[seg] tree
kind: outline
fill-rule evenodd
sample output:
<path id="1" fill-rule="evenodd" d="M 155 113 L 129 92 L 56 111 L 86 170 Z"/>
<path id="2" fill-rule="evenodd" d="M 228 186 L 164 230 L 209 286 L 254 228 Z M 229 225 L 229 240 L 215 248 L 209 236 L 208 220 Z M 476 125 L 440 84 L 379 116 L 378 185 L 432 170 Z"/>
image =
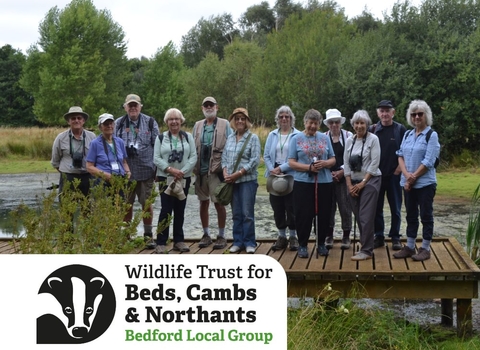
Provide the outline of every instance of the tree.
<path id="1" fill-rule="evenodd" d="M 123 96 L 126 67 L 126 46 L 124 42 L 124 33 L 120 26 L 113 21 L 108 10 L 96 10 L 91 0 L 74 0 L 61 10 L 53 6 L 39 26 L 40 38 L 38 44 L 31 47 L 20 85 L 34 97 L 34 112 L 38 120 L 49 125 L 65 124 L 62 116 L 69 107 L 75 105 L 80 106 L 91 115 L 97 115 L 106 111 L 115 113 Z M 95 124 L 94 117 L 88 123 Z"/>
<path id="2" fill-rule="evenodd" d="M 266 35 L 276 28 L 275 27 L 276 21 L 273 9 L 269 8 L 269 3 L 266 1 L 262 1 L 259 5 L 255 5 L 248 7 L 245 13 L 240 17 L 239 22 L 243 29 L 243 37 L 250 41 L 256 40 L 260 42 L 264 42 Z"/>
<path id="3" fill-rule="evenodd" d="M 239 36 L 239 31 L 235 27 L 235 23 L 232 18 L 231 14 L 224 14 L 220 16 L 212 16 L 207 20 L 202 17 L 196 25 L 184 36 L 182 36 L 180 53 L 182 54 L 186 67 L 194 67 L 199 64 L 201 60 L 205 58 L 208 52 L 215 53 L 221 60 L 223 57 L 223 50 L 225 46 L 233 41 L 234 37 Z"/>
<path id="4" fill-rule="evenodd" d="M 0 115 L 0 125 L 5 126 L 31 126 L 35 124 L 32 108 L 33 102 L 26 92 L 20 87 L 19 82 L 23 65 L 26 59 L 24 54 L 19 51 L 14 49 L 9 45 L 4 45 L 0 50 L 0 109 L 2 112 Z"/>
<path id="5" fill-rule="evenodd" d="M 284 25 L 286 20 L 293 14 L 301 15 L 303 11 L 302 5 L 298 3 L 294 3 L 290 0 L 277 0 L 274 6 L 274 10 L 276 14 L 276 25 L 275 27 L 277 31 L 281 29 Z"/>

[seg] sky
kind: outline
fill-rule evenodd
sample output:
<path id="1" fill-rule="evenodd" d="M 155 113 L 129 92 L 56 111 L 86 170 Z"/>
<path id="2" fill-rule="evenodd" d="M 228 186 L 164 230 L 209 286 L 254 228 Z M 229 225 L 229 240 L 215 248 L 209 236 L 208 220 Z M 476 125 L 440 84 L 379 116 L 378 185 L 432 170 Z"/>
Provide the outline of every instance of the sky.
<path id="1" fill-rule="evenodd" d="M 201 19 L 228 13 L 237 21 L 247 8 L 253 5 L 260 4 L 262 0 L 130 0 L 93 0 L 95 7 L 100 10 L 106 9 L 110 11 L 112 18 L 123 28 L 128 49 L 127 58 L 139 58 L 143 56 L 150 58 L 170 41 L 179 47 L 183 36 Z M 57 6 L 61 11 L 71 0 L 0 0 L 2 11 L 0 11 L 0 47 L 7 44 L 25 53 L 30 46 L 38 41 L 39 37 L 38 27 L 52 7 Z M 365 7 L 377 18 L 383 18 L 383 11 L 389 13 L 393 5 L 398 0 L 335 0 L 345 11 L 346 15 L 350 18 L 360 15 Z M 411 5 L 419 5 L 422 0 L 410 0 Z M 306 4 L 306 0 L 293 0 L 292 2 Z M 270 7 L 274 6 L 276 0 L 268 0 Z"/>

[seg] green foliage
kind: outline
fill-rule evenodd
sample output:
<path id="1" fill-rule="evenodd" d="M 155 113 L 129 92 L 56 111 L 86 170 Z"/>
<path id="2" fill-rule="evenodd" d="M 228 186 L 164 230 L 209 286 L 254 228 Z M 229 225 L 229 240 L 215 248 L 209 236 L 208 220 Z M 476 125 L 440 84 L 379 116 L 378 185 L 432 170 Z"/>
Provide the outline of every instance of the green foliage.
<path id="1" fill-rule="evenodd" d="M 472 197 L 471 201 L 469 221 L 467 226 L 466 243 L 467 252 L 477 265 L 480 265 L 480 185 L 478 185 Z"/>
<path id="2" fill-rule="evenodd" d="M 132 190 L 134 184 L 121 177 L 113 177 L 110 186 L 97 185 L 92 187 L 89 196 L 85 197 L 80 192 L 75 190 L 79 186 L 80 180 L 74 180 L 74 189 L 66 187 L 60 196 L 60 203 L 57 202 L 57 190 L 38 198 L 38 205 L 34 207 L 23 204 L 11 213 L 14 223 L 14 236 L 19 239 L 19 250 L 23 253 L 58 254 L 69 254 L 126 253 L 131 252 L 138 242 L 131 239 L 136 236 L 136 228 L 144 216 L 150 215 L 146 212 L 137 212 L 131 223 L 125 223 L 123 219 L 130 206 L 125 199 L 126 195 Z M 152 204 L 158 193 L 154 190 L 146 205 Z M 21 238 L 18 229 L 22 224 L 25 229 L 25 236 Z"/>
<path id="3" fill-rule="evenodd" d="M 43 51 L 34 46 L 30 49 L 23 76 L 20 82 L 22 87 L 35 97 L 34 112 L 38 120 L 49 125 L 64 124 L 63 115 L 73 105 L 80 106 L 91 115 L 97 115 L 103 112 L 117 110 L 123 94 L 124 73 L 126 69 L 124 34 L 120 26 L 113 21 L 109 12 L 105 10 L 97 10 L 91 0 L 72 0 L 63 11 L 54 6 L 47 14 L 40 26 L 40 34 L 39 45 Z M 94 125 L 95 121 L 91 118 L 87 123 Z"/>

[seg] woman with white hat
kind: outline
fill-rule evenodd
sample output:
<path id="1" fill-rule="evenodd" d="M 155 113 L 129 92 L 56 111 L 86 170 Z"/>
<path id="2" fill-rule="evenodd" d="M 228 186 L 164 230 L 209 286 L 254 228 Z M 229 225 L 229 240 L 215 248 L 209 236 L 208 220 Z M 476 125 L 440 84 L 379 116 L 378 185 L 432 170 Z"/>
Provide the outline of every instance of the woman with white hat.
<path id="1" fill-rule="evenodd" d="M 346 140 L 354 134 L 341 128 L 345 122 L 345 118 L 338 109 L 330 109 L 326 111 L 326 119 L 322 122 L 330 129 L 325 133 L 329 136 L 335 155 L 336 163 L 330 170 L 332 175 L 334 188 L 333 193 L 332 207 L 330 219 L 330 228 L 325 242 L 327 249 L 333 248 L 333 235 L 334 231 L 336 210 L 337 206 L 340 213 L 343 235 L 341 249 L 350 249 L 350 234 L 352 226 L 352 211 L 348 199 L 347 189 L 344 174 L 344 162 L 343 157 Z"/>
<path id="2" fill-rule="evenodd" d="M 278 236 L 277 240 L 272 247 L 273 251 L 285 249 L 289 244 L 289 248 L 292 252 L 298 250 L 298 242 L 295 225 L 293 205 L 293 195 L 291 191 L 293 187 L 293 172 L 288 163 L 288 149 L 290 139 L 300 131 L 295 128 L 295 117 L 289 106 L 282 106 L 276 111 L 275 120 L 277 128 L 269 133 L 266 142 L 264 152 L 264 160 L 266 168 L 265 173 L 265 177 L 267 177 L 267 190 L 269 193 L 269 200 L 274 213 L 275 224 L 278 230 Z M 287 242 L 286 231 L 288 227 L 289 233 L 289 238 Z"/>

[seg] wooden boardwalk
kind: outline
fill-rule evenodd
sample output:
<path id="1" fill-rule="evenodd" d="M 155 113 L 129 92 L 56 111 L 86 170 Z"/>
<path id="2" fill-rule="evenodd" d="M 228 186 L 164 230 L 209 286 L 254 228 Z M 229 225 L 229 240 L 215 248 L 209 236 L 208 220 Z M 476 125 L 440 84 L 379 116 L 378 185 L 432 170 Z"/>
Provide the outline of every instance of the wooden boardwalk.
<path id="1" fill-rule="evenodd" d="M 457 331 L 459 335 L 472 334 L 472 299 L 478 297 L 478 282 L 480 278 L 480 270 L 470 258 L 455 238 L 440 237 L 433 240 L 431 246 L 431 259 L 421 262 L 416 262 L 411 259 L 394 259 L 389 243 L 384 247 L 375 250 L 373 259 L 359 262 L 350 261 L 355 249 L 359 249 L 359 243 L 345 251 L 340 250 L 340 241 L 335 241 L 334 247 L 327 257 L 317 257 L 315 253 L 315 242 L 311 241 L 308 246 L 310 258 L 306 259 L 298 259 L 296 253 L 288 250 L 274 251 L 270 249 L 274 240 L 259 240 L 255 254 L 267 255 L 278 261 L 285 270 L 288 281 L 288 297 L 321 297 L 321 292 L 328 283 L 344 297 L 358 298 L 401 299 L 433 299 L 437 298 L 442 300 L 442 324 L 453 325 L 453 299 L 456 299 L 457 309 Z M 232 242 L 223 250 L 213 250 L 212 246 L 205 248 L 198 248 L 198 241 L 188 240 L 191 252 L 182 254 L 225 254 Z M 14 250 L 10 241 L 0 241 L 0 254 L 13 254 Z M 152 250 L 140 249 L 133 253 L 144 254 L 153 254 Z M 173 244 L 168 245 L 169 254 L 181 254 L 172 250 Z M 240 254 L 246 254 L 243 250 Z M 422 243 L 418 240 L 417 245 Z"/>

